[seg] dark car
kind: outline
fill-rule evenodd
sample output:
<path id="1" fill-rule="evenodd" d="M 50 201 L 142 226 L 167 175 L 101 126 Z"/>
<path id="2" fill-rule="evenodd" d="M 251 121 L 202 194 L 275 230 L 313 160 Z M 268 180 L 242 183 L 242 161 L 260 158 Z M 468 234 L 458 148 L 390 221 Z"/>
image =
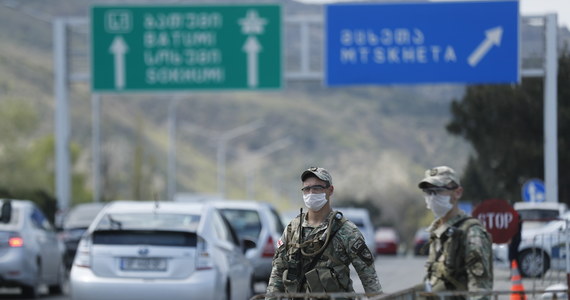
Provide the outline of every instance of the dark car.
<path id="1" fill-rule="evenodd" d="M 85 203 L 74 206 L 64 217 L 62 225 L 62 230 L 60 233 L 60 237 L 64 243 L 65 247 L 65 252 L 64 259 L 66 267 L 69 269 L 71 268 L 78 244 L 83 234 L 99 212 L 105 205 L 104 203 L 92 202 L 94 203 Z"/>

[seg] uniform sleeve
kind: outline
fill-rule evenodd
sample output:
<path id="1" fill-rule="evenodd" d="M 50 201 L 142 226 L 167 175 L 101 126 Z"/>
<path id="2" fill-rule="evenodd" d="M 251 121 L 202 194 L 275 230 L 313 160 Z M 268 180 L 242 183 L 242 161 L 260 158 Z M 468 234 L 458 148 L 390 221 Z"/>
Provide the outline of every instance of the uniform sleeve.
<path id="1" fill-rule="evenodd" d="M 347 242 L 346 247 L 350 257 L 352 265 L 353 265 L 362 283 L 366 293 L 382 293 L 382 289 L 375 268 L 374 261 L 374 257 L 366 244 L 362 233 L 355 227 L 350 229 L 349 234 L 345 237 Z"/>
<path id="2" fill-rule="evenodd" d="M 480 226 L 471 226 L 467 232 L 466 245 L 465 262 L 468 279 L 468 291 L 490 291 L 493 287 L 493 275 L 492 248 L 489 234 Z M 469 299 L 474 300 L 489 299 L 489 296 L 476 296 Z"/>
<path id="3" fill-rule="evenodd" d="M 287 227 L 278 242 L 278 247 L 273 258 L 272 264 L 272 268 L 268 284 L 266 291 L 266 294 L 279 293 L 284 293 L 285 291 L 282 278 L 284 272 L 287 267 L 286 254 L 286 245 L 285 241 L 287 240 Z"/>

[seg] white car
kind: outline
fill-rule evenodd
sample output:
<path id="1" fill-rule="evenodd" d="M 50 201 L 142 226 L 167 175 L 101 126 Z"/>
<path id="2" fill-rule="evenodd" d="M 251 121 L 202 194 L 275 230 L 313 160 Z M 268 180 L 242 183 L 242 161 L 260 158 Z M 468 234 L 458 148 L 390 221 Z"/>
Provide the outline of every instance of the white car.
<path id="1" fill-rule="evenodd" d="M 364 208 L 344 207 L 337 207 L 333 209 L 342 212 L 343 216 L 354 223 L 359 229 L 363 235 L 366 243 L 369 249 L 374 256 L 376 254 L 375 235 L 375 230 L 372 223 L 368 210 Z"/>
<path id="2" fill-rule="evenodd" d="M 260 281 L 268 282 L 272 267 L 272 260 L 276 250 L 278 241 L 284 230 L 280 217 L 273 205 L 267 202 L 253 201 L 224 200 L 212 202 L 228 220 L 238 235 L 242 239 L 250 239 L 256 243 L 256 247 L 247 251 L 246 256 L 254 266 L 255 280 Z"/>
<path id="3" fill-rule="evenodd" d="M 560 219 L 549 222 L 539 227 L 535 226 L 525 229 L 524 224 L 521 234 L 521 242 L 519 246 L 519 266 L 522 277 L 542 277 L 550 268 L 557 269 L 566 269 L 565 263 L 566 243 L 570 232 L 566 230 L 567 224 L 570 220 L 570 214 L 566 213 Z M 493 249 L 496 263 L 505 266 L 509 265 L 508 258 L 508 244 L 494 244 Z"/>
<path id="4" fill-rule="evenodd" d="M 80 241 L 70 275 L 71 300 L 128 299 L 209 299 L 215 300 L 236 299 L 248 299 L 253 293 L 253 268 L 244 255 L 244 250 L 228 222 L 215 207 L 206 203 L 192 203 L 137 201 L 117 201 L 109 204 L 101 210 Z"/>
<path id="5" fill-rule="evenodd" d="M 39 287 L 43 284 L 47 285 L 50 294 L 61 294 L 65 280 L 66 273 L 63 261 L 64 247 L 50 223 L 42 212 L 33 202 L 25 200 L 5 200 L 0 200 L 2 206 L 0 220 L 0 287 L 20 287 L 24 297 L 35 299 L 39 294 Z"/>

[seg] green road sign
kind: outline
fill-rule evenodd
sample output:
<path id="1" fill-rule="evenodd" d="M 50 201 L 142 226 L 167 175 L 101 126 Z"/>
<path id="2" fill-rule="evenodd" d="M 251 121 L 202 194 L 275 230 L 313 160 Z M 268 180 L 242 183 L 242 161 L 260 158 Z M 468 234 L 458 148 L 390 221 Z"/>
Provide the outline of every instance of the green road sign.
<path id="1" fill-rule="evenodd" d="M 98 92 L 204 90 L 237 89 L 273 89 L 281 87 L 282 77 L 281 42 L 281 10 L 279 5 L 230 5 L 208 6 L 202 5 L 186 6 L 94 6 L 91 11 L 92 37 L 92 90 Z"/>

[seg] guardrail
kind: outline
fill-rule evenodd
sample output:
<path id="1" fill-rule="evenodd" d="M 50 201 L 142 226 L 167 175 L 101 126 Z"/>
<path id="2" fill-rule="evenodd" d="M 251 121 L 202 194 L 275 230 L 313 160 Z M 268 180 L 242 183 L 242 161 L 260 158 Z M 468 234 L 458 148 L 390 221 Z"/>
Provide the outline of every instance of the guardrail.
<path id="1" fill-rule="evenodd" d="M 478 297 L 485 297 L 490 300 L 491 299 L 497 300 L 502 299 L 512 299 L 511 296 L 518 294 L 521 296 L 525 295 L 527 299 L 567 299 L 568 290 L 564 289 L 531 290 L 519 292 L 494 290 L 492 291 L 448 291 L 435 293 L 419 291 L 413 288 L 409 288 L 398 292 L 387 294 L 346 293 L 280 293 L 256 295 L 249 300 L 270 299 L 280 300 L 295 299 L 323 299 L 338 300 L 342 299 L 367 300 L 406 300 L 435 299 L 444 300 L 452 297 L 461 296 L 467 298 Z M 521 299 L 525 299 L 523 296 Z"/>

